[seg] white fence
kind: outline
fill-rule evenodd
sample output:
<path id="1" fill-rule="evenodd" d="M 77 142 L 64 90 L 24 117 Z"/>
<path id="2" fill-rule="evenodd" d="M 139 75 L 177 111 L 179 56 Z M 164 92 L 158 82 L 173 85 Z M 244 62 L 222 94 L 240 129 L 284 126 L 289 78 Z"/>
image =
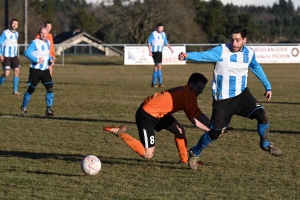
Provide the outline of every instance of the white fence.
<path id="1" fill-rule="evenodd" d="M 280 43 L 276 44 L 270 43 L 261 43 L 253 44 L 250 43 L 246 45 L 253 48 L 256 52 L 256 58 L 259 63 L 300 63 L 300 44 L 290 43 Z M 91 48 L 96 46 L 107 47 L 116 47 L 120 50 L 124 52 L 125 56 L 125 49 L 129 47 L 147 47 L 146 43 L 141 45 L 137 44 L 76 44 L 71 47 L 83 47 L 91 49 Z M 178 46 L 185 47 L 184 49 L 187 49 L 188 52 L 192 47 L 193 51 L 201 51 L 209 49 L 215 46 L 220 45 L 216 43 L 208 44 L 171 44 L 172 47 Z M 61 55 L 62 65 L 64 65 L 64 60 L 66 55 L 65 51 L 67 51 L 71 44 L 55 44 L 55 47 L 61 46 L 63 50 Z M 90 50 L 83 54 L 86 55 L 98 55 L 96 54 L 92 54 Z M 19 47 L 26 47 L 29 45 L 19 44 Z M 125 63 L 125 58 L 124 61 Z"/>

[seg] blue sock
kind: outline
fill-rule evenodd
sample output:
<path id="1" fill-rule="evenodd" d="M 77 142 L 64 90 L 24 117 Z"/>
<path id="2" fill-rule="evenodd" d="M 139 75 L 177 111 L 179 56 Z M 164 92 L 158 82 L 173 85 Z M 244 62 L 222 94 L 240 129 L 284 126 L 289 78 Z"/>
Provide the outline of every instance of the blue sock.
<path id="1" fill-rule="evenodd" d="M 14 92 L 18 92 L 19 78 L 19 77 L 14 76 L 13 81 L 13 90 Z"/>
<path id="2" fill-rule="evenodd" d="M 268 124 L 262 124 L 258 123 L 257 126 L 257 130 L 260 137 L 260 143 L 261 143 L 263 147 L 268 147 L 269 143 L 269 133 L 267 131 L 269 130 L 267 130 L 269 126 L 269 122 Z"/>
<path id="3" fill-rule="evenodd" d="M 159 84 L 162 84 L 163 81 L 162 76 L 162 72 L 163 71 L 159 70 L 157 72 Z"/>
<path id="4" fill-rule="evenodd" d="M 51 93 L 47 92 L 46 95 L 46 104 L 47 108 L 52 106 L 53 102 L 54 95 L 51 91 Z"/>
<path id="5" fill-rule="evenodd" d="M 1 75 L 0 80 L 0 86 L 5 82 L 6 78 L 7 77 L 2 77 Z"/>
<path id="6" fill-rule="evenodd" d="M 157 75 L 158 77 L 157 71 L 154 70 L 153 73 L 152 80 L 152 84 L 155 85 L 156 83 Z"/>
<path id="7" fill-rule="evenodd" d="M 209 135 L 209 132 L 207 132 L 201 136 L 196 146 L 195 145 L 192 149 L 195 155 L 198 156 L 201 154 L 202 150 L 206 148 L 212 141 Z"/>
<path id="8" fill-rule="evenodd" d="M 31 97 L 31 95 L 26 91 L 24 94 L 22 106 L 22 108 L 27 108 L 29 102 Z"/>

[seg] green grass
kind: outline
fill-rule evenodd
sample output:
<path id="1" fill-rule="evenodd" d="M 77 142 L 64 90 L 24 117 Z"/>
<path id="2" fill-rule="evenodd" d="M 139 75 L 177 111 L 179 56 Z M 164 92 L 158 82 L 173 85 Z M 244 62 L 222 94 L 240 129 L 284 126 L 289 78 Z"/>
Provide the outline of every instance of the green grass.
<path id="1" fill-rule="evenodd" d="M 150 88 L 152 66 L 123 66 L 121 58 L 73 57 L 66 57 L 64 67 L 59 57 L 54 70 L 55 96 L 53 109 L 58 116 L 51 118 L 45 117 L 45 88 L 40 84 L 33 95 L 28 108 L 28 117 L 20 117 L 21 96 L 12 96 L 12 73 L 0 89 L 1 99 L 0 124 L 1 128 L 0 135 L 1 140 L 0 153 L 0 199 L 118 199 L 229 199 L 300 199 L 299 140 L 300 129 L 299 116 L 300 95 L 299 88 L 300 65 L 262 65 L 273 87 L 273 98 L 269 103 L 263 99 L 264 87 L 250 71 L 248 85 L 251 91 L 265 107 L 270 119 L 271 139 L 284 151 L 284 156 L 279 158 L 271 156 L 259 148 L 255 121 L 234 116 L 230 125 L 234 127 L 234 131 L 224 134 L 202 153 L 201 160 L 206 164 L 195 171 L 178 165 L 179 158 L 172 134 L 166 131 L 157 132 L 156 151 L 152 160 L 144 160 L 136 154 L 120 139 L 102 130 L 104 125 L 126 125 L 131 135 L 139 137 L 135 124 L 135 112 L 144 98 L 161 89 Z M 184 85 L 190 74 L 197 71 L 203 73 L 211 81 L 213 65 L 189 63 L 183 66 L 163 66 L 164 84 L 168 87 Z M 102 168 L 99 174 L 92 176 L 84 175 L 80 168 L 80 160 L 87 154 L 93 154 L 99 157 L 102 163 Z M 188 147 L 195 145 L 203 132 L 193 127 L 182 112 L 173 115 L 185 127 L 188 141 Z M 210 83 L 204 93 L 198 97 L 199 108 L 210 117 L 211 111 Z M 21 57 L 22 64 L 20 81 L 20 92 L 24 93 L 27 89 L 28 61 Z"/>

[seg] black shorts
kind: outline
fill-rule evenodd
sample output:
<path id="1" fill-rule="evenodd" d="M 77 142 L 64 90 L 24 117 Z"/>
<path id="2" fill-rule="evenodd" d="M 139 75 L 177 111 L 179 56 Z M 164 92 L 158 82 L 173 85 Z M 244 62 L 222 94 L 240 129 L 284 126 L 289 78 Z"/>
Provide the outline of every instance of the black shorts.
<path id="1" fill-rule="evenodd" d="M 155 66 L 160 63 L 162 63 L 162 52 L 152 52 L 152 56 L 155 64 Z"/>
<path id="2" fill-rule="evenodd" d="M 236 115 L 252 119 L 251 115 L 256 109 L 260 109 L 264 107 L 254 98 L 254 97 L 250 92 L 250 91 L 247 87 L 242 93 L 235 97 L 227 99 L 215 101 L 214 99 L 213 104 L 213 108 L 211 120 L 211 125 L 213 129 L 218 130 L 228 126 L 234 114 L 235 115 Z"/>
<path id="3" fill-rule="evenodd" d="M 2 64 L 3 68 L 3 70 L 8 70 L 18 68 L 20 67 L 20 62 L 18 57 L 17 56 L 15 57 L 4 57 L 4 60 Z"/>
<path id="4" fill-rule="evenodd" d="M 30 67 L 29 72 L 28 85 L 29 85 L 35 88 L 38 84 L 41 81 L 44 85 L 47 84 L 53 84 L 53 81 L 51 76 L 50 73 L 49 69 L 45 70 L 42 70 L 31 68 Z"/>
<path id="5" fill-rule="evenodd" d="M 176 119 L 171 115 L 167 115 L 160 119 L 154 117 L 149 114 L 143 110 L 142 105 L 141 105 L 136 112 L 136 123 L 139 133 L 140 140 L 144 147 L 147 148 L 154 147 L 155 145 L 155 134 L 154 130 L 158 132 L 169 127 Z"/>

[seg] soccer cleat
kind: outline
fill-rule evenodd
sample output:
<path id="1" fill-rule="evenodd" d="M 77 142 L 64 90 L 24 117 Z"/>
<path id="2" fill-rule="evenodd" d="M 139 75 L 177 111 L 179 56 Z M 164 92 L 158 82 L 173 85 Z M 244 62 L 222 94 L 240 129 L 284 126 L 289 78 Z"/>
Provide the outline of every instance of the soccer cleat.
<path id="1" fill-rule="evenodd" d="M 127 131 L 127 130 L 126 126 L 120 125 L 122 126 L 107 126 L 103 127 L 103 130 L 109 132 L 113 133 L 114 135 L 119 136 L 119 134 L 124 133 L 128 132 Z"/>
<path id="2" fill-rule="evenodd" d="M 196 156 L 192 150 L 192 147 L 189 151 L 189 156 L 188 163 L 191 169 L 196 170 L 197 170 L 199 160 L 199 156 Z"/>
<path id="3" fill-rule="evenodd" d="M 55 116 L 55 114 L 53 110 L 51 109 L 46 109 L 46 113 L 45 111 L 46 116 Z"/>
<path id="4" fill-rule="evenodd" d="M 162 84 L 158 84 L 160 85 L 158 87 L 162 88 L 166 87 Z"/>
<path id="5" fill-rule="evenodd" d="M 268 151 L 271 155 L 275 156 L 279 156 L 278 157 L 283 155 L 283 152 L 278 148 L 274 146 L 274 142 L 269 142 L 269 145 L 267 147 L 263 147 L 260 143 L 260 148 L 265 151 Z"/>
<path id="6" fill-rule="evenodd" d="M 21 108 L 21 114 L 22 116 L 26 116 L 27 114 L 27 109 L 25 108 Z"/>
<path id="7" fill-rule="evenodd" d="M 13 94 L 14 95 L 20 96 L 22 94 L 17 91 L 14 91 Z"/>
<path id="8" fill-rule="evenodd" d="M 158 87 L 157 85 L 152 83 L 151 86 L 151 87 L 155 88 L 159 88 Z"/>

